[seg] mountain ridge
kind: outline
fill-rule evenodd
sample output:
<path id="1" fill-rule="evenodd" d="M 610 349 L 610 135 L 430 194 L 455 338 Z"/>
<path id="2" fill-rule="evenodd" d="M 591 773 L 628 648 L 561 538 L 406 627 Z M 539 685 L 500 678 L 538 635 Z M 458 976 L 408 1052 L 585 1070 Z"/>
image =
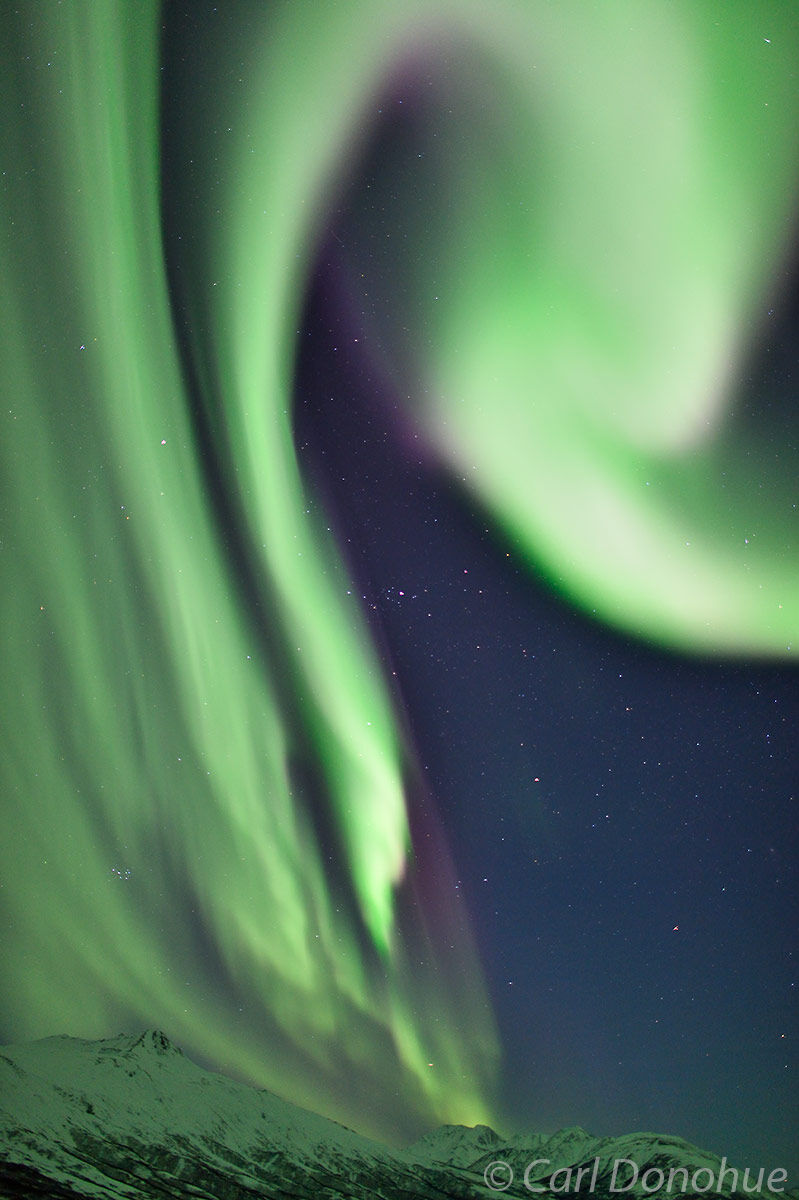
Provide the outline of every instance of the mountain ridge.
<path id="1" fill-rule="evenodd" d="M 655 1193 L 639 1184 L 647 1171 L 719 1172 L 722 1160 L 678 1138 L 646 1133 L 597 1138 L 576 1125 L 550 1135 L 530 1134 L 507 1139 L 488 1126 L 441 1126 L 402 1151 L 391 1149 L 340 1124 L 296 1106 L 271 1093 L 205 1070 L 190 1060 L 161 1030 L 152 1029 L 93 1041 L 62 1035 L 0 1049 L 0 1195 L 11 1200 L 31 1196 L 78 1200 L 150 1200 L 154 1197 L 248 1200 L 252 1197 L 291 1197 L 300 1200 L 407 1200 L 411 1198 L 486 1197 L 502 1190 L 507 1197 L 589 1192 L 610 1199 L 618 1194 L 639 1198 Z M 629 1189 L 611 1173 L 618 1159 L 638 1165 L 640 1176 Z M 764 1197 L 797 1195 L 786 1191 L 769 1192 L 764 1184 L 758 1191 Z M 734 1191 L 728 1187 L 712 1194 L 729 1197 Z"/>

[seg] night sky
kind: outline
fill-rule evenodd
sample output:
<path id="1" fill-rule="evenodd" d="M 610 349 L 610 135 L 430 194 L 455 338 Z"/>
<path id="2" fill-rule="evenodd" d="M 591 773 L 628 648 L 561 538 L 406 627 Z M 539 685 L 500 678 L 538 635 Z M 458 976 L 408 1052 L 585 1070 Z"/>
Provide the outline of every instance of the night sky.
<path id="1" fill-rule="evenodd" d="M 797 1170 L 797 652 L 799 629 L 796 196 L 799 177 L 798 24 L 791 4 L 542 4 L 508 0 L 134 5 L 108 1 L 2 9 L 2 329 L 2 781 L 0 1042 L 162 1027 L 190 1056 L 397 1144 L 445 1120 L 545 1132 L 576 1123 L 601 1136 L 644 1129 L 681 1136 L 738 1164 Z"/>

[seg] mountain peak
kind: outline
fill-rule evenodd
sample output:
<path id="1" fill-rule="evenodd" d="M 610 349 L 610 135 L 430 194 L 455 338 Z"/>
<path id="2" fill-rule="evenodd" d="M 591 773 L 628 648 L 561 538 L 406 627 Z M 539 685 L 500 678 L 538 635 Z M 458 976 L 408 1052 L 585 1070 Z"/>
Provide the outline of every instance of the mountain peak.
<path id="1" fill-rule="evenodd" d="M 421 1140 L 425 1142 L 445 1143 L 452 1142 L 468 1142 L 479 1145 L 496 1145 L 501 1144 L 502 1139 L 492 1128 L 484 1124 L 469 1126 L 450 1124 L 444 1124 L 425 1136 Z"/>
<path id="2" fill-rule="evenodd" d="M 167 1036 L 159 1029 L 152 1028 L 145 1031 L 134 1040 L 130 1048 L 132 1050 L 140 1048 L 162 1055 L 177 1055 L 182 1056 L 182 1050 L 171 1042 Z"/>
<path id="3" fill-rule="evenodd" d="M 575 1138 L 586 1139 L 595 1137 L 584 1129 L 579 1126 L 569 1126 L 561 1129 L 554 1136 L 564 1139 L 577 1139 Z"/>
<path id="4" fill-rule="evenodd" d="M 452 1124 L 442 1126 L 421 1138 L 406 1153 L 410 1155 L 419 1155 L 423 1161 L 442 1162 L 465 1165 L 474 1161 L 485 1152 L 504 1144 L 502 1138 L 489 1126 L 480 1123 L 472 1127 Z"/>

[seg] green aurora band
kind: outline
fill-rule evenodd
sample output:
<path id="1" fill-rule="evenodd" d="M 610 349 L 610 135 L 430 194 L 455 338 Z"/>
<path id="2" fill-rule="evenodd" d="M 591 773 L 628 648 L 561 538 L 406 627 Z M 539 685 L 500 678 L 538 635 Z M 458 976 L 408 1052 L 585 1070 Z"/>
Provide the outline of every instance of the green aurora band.
<path id="1" fill-rule="evenodd" d="M 291 410 L 296 330 L 315 254 L 392 82 L 423 64 L 440 110 L 434 185 L 407 186 L 405 257 L 394 248 L 371 282 L 391 314 L 372 331 L 389 371 L 413 383 L 412 418 L 524 556 L 570 598 L 620 628 L 682 651 L 790 655 L 799 623 L 793 500 L 796 465 L 743 445 L 726 413 L 731 378 L 755 337 L 790 240 L 799 154 L 794 71 L 799 33 L 791 5 L 614 3 L 413 0 L 243 5 L 239 43 L 218 46 L 217 81 L 202 78 L 185 154 L 202 186 L 186 218 L 192 244 L 179 283 L 188 323 L 177 345 L 161 233 L 160 10 L 154 3 L 85 2 L 3 7 L 2 356 L 3 718 L 3 1026 L 18 1040 L 62 1031 L 88 1037 L 155 1023 L 203 1058 L 367 1131 L 398 1137 L 438 1120 L 488 1121 L 498 1044 L 465 914 L 448 898 L 431 914 L 419 898 L 406 801 L 414 760 L 331 534 L 311 515 L 293 444 Z M 198 451 L 195 404 L 211 433 L 248 568 L 244 589 L 219 526 Z M 352 228 L 371 219 L 351 200 Z M 371 269 L 354 249 L 352 275 Z M 314 820 L 322 797 L 330 826 Z"/>

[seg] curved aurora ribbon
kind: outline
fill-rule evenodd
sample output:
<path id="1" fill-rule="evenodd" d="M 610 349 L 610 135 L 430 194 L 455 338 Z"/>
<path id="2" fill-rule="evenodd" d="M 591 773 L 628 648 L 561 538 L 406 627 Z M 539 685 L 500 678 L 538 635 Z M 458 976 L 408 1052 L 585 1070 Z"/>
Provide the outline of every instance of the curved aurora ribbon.
<path id="1" fill-rule="evenodd" d="M 726 394 L 787 242 L 798 151 L 792 73 L 799 37 L 785 8 L 769 8 L 769 42 L 748 5 L 558 5 L 479 1 L 244 5 L 232 40 L 208 46 L 174 170 L 186 183 L 185 253 L 178 250 L 172 285 L 182 314 L 177 336 L 161 237 L 160 49 L 158 7 L 107 2 L 2 10 L 8 61 L 0 79 L 6 127 L 2 257 L 4 633 L 7 649 L 3 681 L 5 833 L 0 854 L 7 981 L 2 1020 L 14 1038 L 64 1031 L 95 1036 L 131 1022 L 162 1024 L 192 1051 L 357 1126 L 395 1134 L 424 1120 L 486 1120 L 496 1041 L 466 923 L 443 886 L 430 912 L 422 846 L 409 858 L 412 755 L 399 736 L 390 696 L 328 531 L 311 521 L 293 444 L 290 412 L 297 322 L 315 253 L 386 96 L 428 86 L 438 108 L 435 184 L 408 185 L 404 232 L 417 248 L 372 281 L 391 317 L 374 325 L 393 370 L 417 381 L 414 419 L 532 560 L 570 595 L 620 627 L 680 648 L 779 655 L 791 646 L 799 615 L 790 498 L 772 478 L 763 500 L 764 457 L 746 457 L 723 418 Z M 350 198 L 353 272 L 373 270 L 364 229 L 374 218 Z M 197 430 L 213 449 L 223 499 L 206 483 Z"/>

